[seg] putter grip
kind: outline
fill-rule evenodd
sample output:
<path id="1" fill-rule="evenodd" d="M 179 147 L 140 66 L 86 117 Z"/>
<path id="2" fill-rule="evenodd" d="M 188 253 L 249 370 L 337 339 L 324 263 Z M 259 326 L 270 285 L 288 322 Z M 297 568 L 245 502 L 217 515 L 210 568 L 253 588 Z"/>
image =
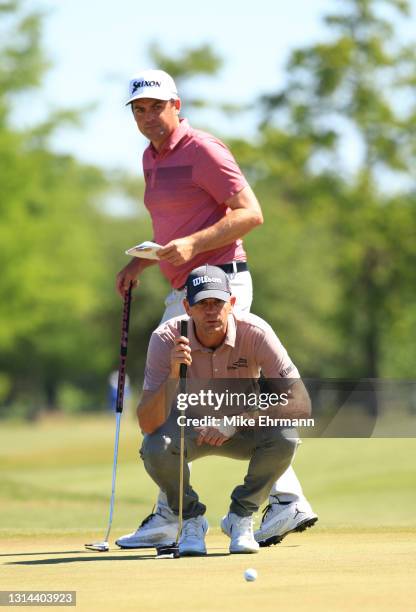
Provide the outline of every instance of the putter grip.
<path id="1" fill-rule="evenodd" d="M 130 314 L 132 287 L 132 283 L 130 283 L 129 287 L 124 296 L 122 320 L 121 330 L 120 349 L 118 376 L 117 396 L 116 401 L 116 413 L 121 413 L 123 409 L 124 392 L 126 373 L 126 366 L 128 342 L 128 338 Z"/>
<path id="2" fill-rule="evenodd" d="M 180 335 L 186 337 L 187 337 L 188 329 L 188 321 L 183 319 L 180 323 Z M 182 363 L 180 365 L 180 372 L 179 370 L 180 375 L 180 379 L 185 379 L 186 377 L 187 369 L 187 365 Z"/>

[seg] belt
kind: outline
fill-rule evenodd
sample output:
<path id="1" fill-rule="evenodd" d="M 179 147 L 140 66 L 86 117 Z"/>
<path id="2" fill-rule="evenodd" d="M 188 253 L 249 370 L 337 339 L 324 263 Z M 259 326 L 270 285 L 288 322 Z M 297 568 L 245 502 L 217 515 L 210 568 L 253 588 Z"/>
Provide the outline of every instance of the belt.
<path id="1" fill-rule="evenodd" d="M 224 264 L 218 265 L 220 264 L 211 264 L 222 269 L 225 273 L 230 274 L 235 272 L 239 272 L 248 271 L 248 266 L 247 262 L 239 261 L 237 262 L 238 261 L 230 263 Z"/>

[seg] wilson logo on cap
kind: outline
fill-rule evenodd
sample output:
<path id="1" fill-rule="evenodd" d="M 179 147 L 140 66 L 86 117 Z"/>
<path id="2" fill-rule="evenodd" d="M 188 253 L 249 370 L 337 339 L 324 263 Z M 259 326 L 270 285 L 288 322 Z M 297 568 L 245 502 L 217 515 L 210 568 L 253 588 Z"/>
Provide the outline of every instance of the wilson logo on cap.
<path id="1" fill-rule="evenodd" d="M 210 277 L 206 275 L 203 276 L 199 277 L 198 277 L 192 280 L 193 286 L 197 286 L 201 284 L 210 283 L 218 283 L 222 284 L 222 279 L 217 277 Z"/>

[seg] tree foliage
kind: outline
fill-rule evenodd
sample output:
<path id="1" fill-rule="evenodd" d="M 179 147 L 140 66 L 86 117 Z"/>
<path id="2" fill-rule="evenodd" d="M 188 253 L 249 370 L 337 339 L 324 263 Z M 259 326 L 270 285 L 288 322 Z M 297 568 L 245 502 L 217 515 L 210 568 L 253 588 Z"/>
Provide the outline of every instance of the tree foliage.
<path id="1" fill-rule="evenodd" d="M 22 394 L 34 406 L 39 403 L 54 404 L 60 381 L 100 369 L 100 352 L 91 351 L 91 342 L 98 338 L 95 333 L 85 334 L 85 328 L 93 328 L 92 321 L 100 300 L 95 287 L 104 270 L 100 262 L 100 252 L 94 229 L 97 214 L 93 204 L 106 187 L 105 177 L 98 169 L 81 164 L 71 157 L 54 153 L 48 148 L 47 137 L 54 125 L 63 123 L 54 116 L 43 126 L 23 131 L 14 127 L 9 119 L 15 96 L 24 92 L 29 96 L 31 88 L 40 84 L 43 72 L 47 65 L 40 46 L 40 15 L 27 13 L 19 1 L 2 5 L 2 27 L 10 32 L 3 40 L 1 54 L 3 58 L 0 80 L 0 106 L 3 120 L 0 126 L 0 176 L 1 192 L 0 211 L 1 219 L 0 232 L 2 275 L 0 286 L 0 341 L 2 348 L 0 362 L 3 398 L 11 400 Z"/>
<path id="2" fill-rule="evenodd" d="M 414 240 L 415 220 L 412 191 L 415 177 L 415 94 L 416 56 L 413 45 L 402 42 L 380 8 L 397 10 L 404 15 L 409 14 L 409 3 L 405 1 L 348 0 L 342 4 L 342 11 L 325 17 L 332 34 L 328 41 L 293 51 L 288 64 L 288 81 L 282 90 L 263 98 L 265 113 L 262 127 L 273 125 L 289 134 L 294 145 L 308 149 L 308 161 L 302 168 L 303 181 L 309 191 L 308 176 L 323 177 L 331 173 L 333 181 L 325 186 L 318 199 L 326 198 L 327 210 L 320 213 L 332 236 L 332 249 L 336 263 L 335 281 L 340 293 L 334 317 L 341 348 L 337 360 L 340 374 L 354 376 L 397 375 L 398 369 L 387 343 L 388 331 L 398 318 L 413 320 L 406 311 L 410 304 L 398 304 L 397 293 L 408 294 L 412 292 L 411 271 L 414 267 L 416 253 Z M 345 151 L 353 141 L 355 154 L 352 164 L 346 164 Z M 305 226 L 310 222 L 305 211 Z M 314 205 L 313 199 L 309 198 L 309 207 Z"/>

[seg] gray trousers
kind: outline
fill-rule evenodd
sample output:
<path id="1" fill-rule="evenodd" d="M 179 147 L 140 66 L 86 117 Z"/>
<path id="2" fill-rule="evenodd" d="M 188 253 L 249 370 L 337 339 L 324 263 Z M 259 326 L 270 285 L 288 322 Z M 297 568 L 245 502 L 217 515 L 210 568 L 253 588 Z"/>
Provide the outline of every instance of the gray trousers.
<path id="1" fill-rule="evenodd" d="M 204 444 L 197 446 L 198 433 L 191 427 L 185 427 L 184 495 L 183 502 L 183 518 L 188 519 L 205 513 L 206 506 L 199 501 L 198 493 L 190 486 L 190 471 L 187 463 L 203 457 L 214 455 L 249 461 L 244 483 L 235 487 L 231 495 L 230 511 L 242 517 L 249 516 L 258 510 L 261 504 L 267 499 L 272 485 L 289 466 L 295 452 L 298 441 L 293 431 L 274 427 L 244 428 L 219 447 Z M 167 422 L 153 433 L 145 436 L 140 452 L 146 470 L 154 481 L 166 495 L 169 506 L 176 515 L 179 511 L 180 430 L 175 416 L 171 415 Z"/>

